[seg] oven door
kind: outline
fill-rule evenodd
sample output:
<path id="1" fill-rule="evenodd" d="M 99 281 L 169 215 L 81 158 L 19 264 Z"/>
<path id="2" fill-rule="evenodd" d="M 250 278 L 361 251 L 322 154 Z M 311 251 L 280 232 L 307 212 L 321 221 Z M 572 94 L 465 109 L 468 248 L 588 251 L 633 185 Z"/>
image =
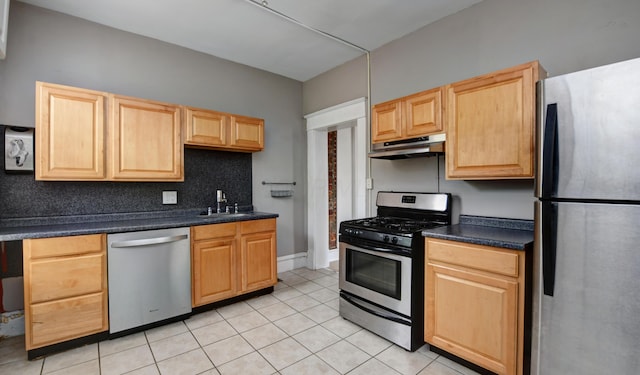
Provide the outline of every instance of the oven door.
<path id="1" fill-rule="evenodd" d="M 339 288 L 343 291 L 350 293 L 363 299 L 411 318 L 411 284 L 412 260 L 410 256 L 396 254 L 392 249 L 378 248 L 374 245 L 358 241 L 357 246 L 341 238 L 339 249 Z"/>

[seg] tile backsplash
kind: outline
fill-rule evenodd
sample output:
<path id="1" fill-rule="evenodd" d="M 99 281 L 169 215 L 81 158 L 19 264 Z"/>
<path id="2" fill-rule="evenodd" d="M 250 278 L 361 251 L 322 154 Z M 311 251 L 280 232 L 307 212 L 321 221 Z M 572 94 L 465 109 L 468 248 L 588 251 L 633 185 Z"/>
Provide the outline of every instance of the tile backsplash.
<path id="1" fill-rule="evenodd" d="M 3 165 L 0 171 L 0 219 L 47 216 L 171 210 L 175 209 L 204 208 L 214 205 L 216 189 L 223 189 L 230 204 L 237 202 L 242 206 L 252 204 L 252 154 L 187 148 L 184 150 L 185 166 L 185 182 L 94 182 L 36 181 L 33 174 L 14 174 L 6 173 Z M 162 205 L 162 191 L 177 191 L 178 203 L 174 205 Z M 4 156 L 4 143 L 0 142 L 1 151 Z M 0 126 L 0 134 L 4 134 L 4 126 Z"/>

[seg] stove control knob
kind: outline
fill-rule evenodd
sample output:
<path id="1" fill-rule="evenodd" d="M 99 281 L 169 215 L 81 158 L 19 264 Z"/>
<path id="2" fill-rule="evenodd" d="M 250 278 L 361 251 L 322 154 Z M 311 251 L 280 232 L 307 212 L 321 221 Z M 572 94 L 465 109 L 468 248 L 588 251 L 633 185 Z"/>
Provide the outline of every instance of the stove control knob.
<path id="1" fill-rule="evenodd" d="M 398 239 L 397 237 L 393 237 L 391 241 L 393 244 L 397 244 L 398 240 Z"/>
<path id="2" fill-rule="evenodd" d="M 385 243 L 389 242 L 389 237 L 388 235 L 384 235 L 383 240 Z"/>

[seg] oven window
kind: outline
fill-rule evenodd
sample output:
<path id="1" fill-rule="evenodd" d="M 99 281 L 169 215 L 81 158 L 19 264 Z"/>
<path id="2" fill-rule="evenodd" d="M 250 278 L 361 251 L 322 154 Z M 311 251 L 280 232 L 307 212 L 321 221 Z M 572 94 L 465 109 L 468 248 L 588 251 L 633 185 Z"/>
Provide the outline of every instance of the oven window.
<path id="1" fill-rule="evenodd" d="M 346 268 L 345 277 L 347 281 L 368 289 L 388 296 L 396 299 L 401 300 L 401 262 L 399 261 L 346 248 Z"/>

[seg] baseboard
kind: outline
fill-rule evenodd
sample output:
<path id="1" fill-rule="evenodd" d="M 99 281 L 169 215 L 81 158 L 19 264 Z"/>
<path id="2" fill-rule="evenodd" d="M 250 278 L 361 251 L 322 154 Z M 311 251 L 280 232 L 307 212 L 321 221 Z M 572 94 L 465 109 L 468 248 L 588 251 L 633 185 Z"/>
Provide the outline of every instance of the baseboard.
<path id="1" fill-rule="evenodd" d="M 282 256 L 277 258 L 277 273 L 289 271 L 294 269 L 308 266 L 307 259 L 308 252 L 301 252 L 290 255 Z M 339 249 L 334 249 L 328 251 L 328 263 L 336 261 L 339 259 Z"/>
<path id="2" fill-rule="evenodd" d="M 289 271 L 297 268 L 306 267 L 307 265 L 307 252 L 300 252 L 294 254 L 283 256 L 277 258 L 277 272 L 279 273 Z"/>
<path id="3" fill-rule="evenodd" d="M 328 256 L 328 260 L 330 263 L 339 259 L 339 249 L 331 249 L 333 250 L 329 250 Z"/>

